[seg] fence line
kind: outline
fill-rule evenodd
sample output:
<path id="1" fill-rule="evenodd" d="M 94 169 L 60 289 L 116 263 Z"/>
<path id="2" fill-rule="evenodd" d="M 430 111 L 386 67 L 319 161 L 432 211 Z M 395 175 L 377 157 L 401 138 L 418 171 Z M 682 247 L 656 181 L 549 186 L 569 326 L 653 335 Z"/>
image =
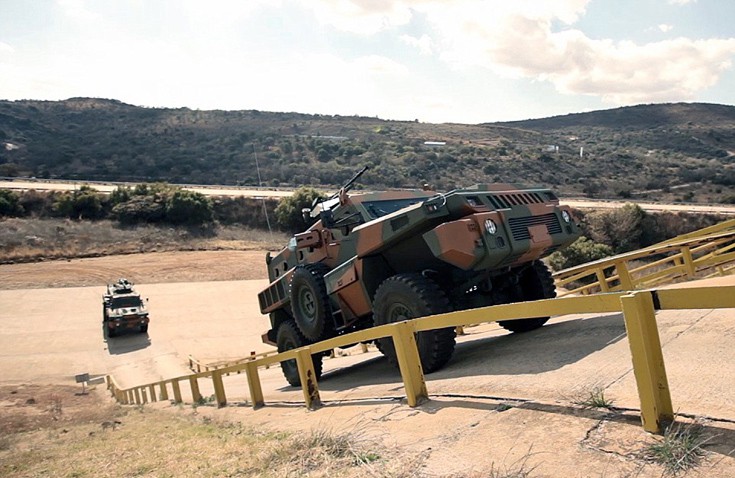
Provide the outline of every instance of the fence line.
<path id="1" fill-rule="evenodd" d="M 735 273 L 735 219 L 733 219 L 635 251 L 611 257 L 559 271 L 553 274 L 559 296 L 575 294 L 587 294 L 644 289 L 671 282 L 681 278 L 690 280 L 705 272 L 706 277 Z M 634 261 L 648 261 L 642 265 L 635 265 Z"/>
<path id="2" fill-rule="evenodd" d="M 126 404 L 140 404 L 167 397 L 169 385 L 176 403 L 183 402 L 179 383 L 188 380 L 193 403 L 202 400 L 198 380 L 206 378 L 212 379 L 217 404 L 221 407 L 227 404 L 226 392 L 222 378 L 225 374 L 246 371 L 252 407 L 257 408 L 266 405 L 257 367 L 296 359 L 301 381 L 306 407 L 316 408 L 322 405 L 311 355 L 341 346 L 388 337 L 393 339 L 408 403 L 412 408 L 429 398 L 414 334 L 420 331 L 513 319 L 525 319 L 537 317 L 540 309 L 550 315 L 560 315 L 590 313 L 623 312 L 641 406 L 641 416 L 644 429 L 651 432 L 660 432 L 665 423 L 673 419 L 672 406 L 655 318 L 656 310 L 714 308 L 735 308 L 735 286 L 722 286 L 669 290 L 652 290 L 570 297 L 500 305 L 436 315 L 367 329 L 288 351 L 214 369 L 125 389 L 121 388 L 112 376 L 107 377 L 108 388 L 119 402 Z"/>

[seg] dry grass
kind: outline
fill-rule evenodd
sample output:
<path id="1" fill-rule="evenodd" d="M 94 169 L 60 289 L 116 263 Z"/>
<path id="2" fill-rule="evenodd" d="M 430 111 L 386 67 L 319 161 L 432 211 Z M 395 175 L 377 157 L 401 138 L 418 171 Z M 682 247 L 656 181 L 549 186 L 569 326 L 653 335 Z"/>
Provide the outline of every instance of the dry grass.
<path id="1" fill-rule="evenodd" d="M 261 230 L 232 226 L 220 226 L 210 229 L 195 229 L 149 226 L 151 225 L 123 228 L 111 221 L 77 221 L 58 219 L 26 219 L 10 218 L 0 222 L 0 263 L 29 262 L 47 259 L 62 259 L 148 252 L 208 250 L 278 249 L 287 242 L 288 236 L 279 232 L 270 233 Z"/>
<path id="2" fill-rule="evenodd" d="M 7 436 L 11 442 L 0 451 L 0 476 L 9 477 L 57 476 L 76 477 L 103 477 L 136 476 L 173 477 L 185 476 L 210 477 L 236 476 L 243 477 L 389 477 L 404 478 L 419 477 L 420 464 L 412 457 L 403 456 L 359 435 L 319 430 L 304 434 L 258 430 L 239 423 L 220 423 L 184 410 L 174 412 L 139 407 L 126 409 L 118 414 L 115 422 L 71 424 L 63 428 L 44 429 Z"/>

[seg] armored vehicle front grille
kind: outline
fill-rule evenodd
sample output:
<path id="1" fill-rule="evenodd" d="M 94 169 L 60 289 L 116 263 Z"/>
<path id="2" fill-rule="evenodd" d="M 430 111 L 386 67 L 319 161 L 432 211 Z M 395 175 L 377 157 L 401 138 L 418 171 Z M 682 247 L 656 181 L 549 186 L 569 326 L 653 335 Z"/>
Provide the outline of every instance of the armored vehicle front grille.
<path id="1" fill-rule="evenodd" d="M 557 217 L 554 213 L 551 213 L 543 215 L 517 218 L 510 218 L 509 223 L 514 241 L 526 240 L 530 239 L 529 227 L 544 224 L 547 226 L 549 234 L 558 234 L 562 232 L 562 229 Z"/>
<path id="2" fill-rule="evenodd" d="M 544 203 L 544 201 L 540 194 L 533 192 L 519 192 L 517 193 L 509 193 L 488 195 L 488 199 L 493 206 L 497 209 L 511 209 L 513 206 L 524 205 L 539 203 Z"/>

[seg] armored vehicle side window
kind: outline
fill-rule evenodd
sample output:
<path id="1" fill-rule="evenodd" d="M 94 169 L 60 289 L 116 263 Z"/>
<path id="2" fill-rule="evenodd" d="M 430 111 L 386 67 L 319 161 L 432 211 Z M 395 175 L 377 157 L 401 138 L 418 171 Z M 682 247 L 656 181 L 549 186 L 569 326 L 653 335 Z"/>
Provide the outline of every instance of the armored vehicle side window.
<path id="1" fill-rule="evenodd" d="M 404 199 L 387 200 L 364 202 L 363 205 L 370 215 L 372 219 L 378 218 L 392 213 L 409 206 L 425 200 L 427 198 L 410 198 Z"/>

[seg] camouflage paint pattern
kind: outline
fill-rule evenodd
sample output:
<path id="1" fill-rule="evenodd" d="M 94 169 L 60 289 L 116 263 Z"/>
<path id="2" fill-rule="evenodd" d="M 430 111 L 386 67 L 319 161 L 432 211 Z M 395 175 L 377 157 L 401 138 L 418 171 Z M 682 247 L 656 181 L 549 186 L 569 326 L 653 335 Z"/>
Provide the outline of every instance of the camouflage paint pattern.
<path id="1" fill-rule="evenodd" d="M 488 184 L 439 194 L 429 191 L 393 191 L 350 195 L 344 194 L 317 205 L 311 216 L 318 219 L 308 230 L 293 237 L 287 246 L 274 257 L 267 256 L 270 285 L 259 294 L 261 312 L 271 314 L 273 330 L 268 334 L 272 338 L 283 316 L 273 312 L 290 313 L 290 279 L 294 268 L 302 264 L 321 262 L 330 270 L 324 278 L 332 309 L 340 314 L 337 333 L 371 315 L 372 297 L 381 282 L 394 274 L 430 270 L 448 277 L 460 270 L 468 285 L 479 276 L 500 275 L 514 268 L 544 257 L 574 242 L 581 235 L 568 207 L 560 206 L 558 199 L 550 190 L 543 188 L 523 188 L 508 184 Z"/>

